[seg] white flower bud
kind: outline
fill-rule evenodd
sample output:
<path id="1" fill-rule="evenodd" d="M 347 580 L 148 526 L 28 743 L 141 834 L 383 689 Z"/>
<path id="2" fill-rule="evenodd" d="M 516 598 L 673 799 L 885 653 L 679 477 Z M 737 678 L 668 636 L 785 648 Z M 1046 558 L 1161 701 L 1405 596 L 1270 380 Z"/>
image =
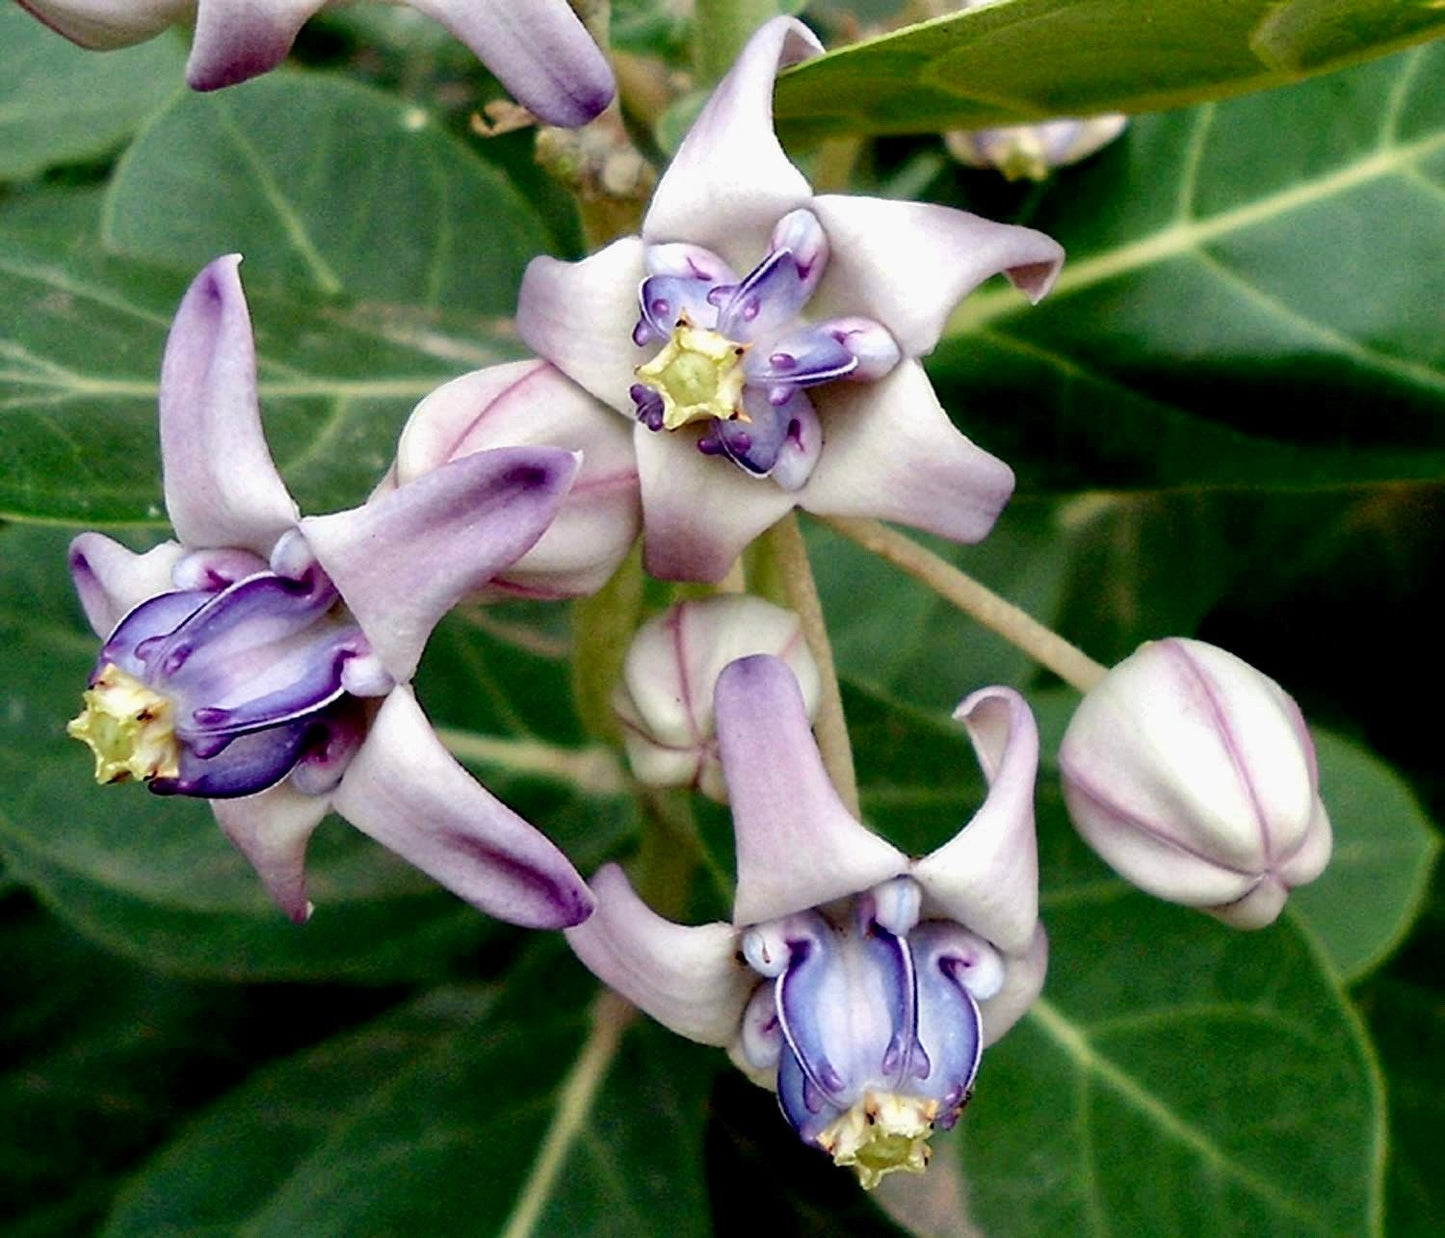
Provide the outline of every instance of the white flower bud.
<path id="1" fill-rule="evenodd" d="M 1110 671 L 1085 697 L 1066 731 L 1059 755 L 1065 798 L 1075 826 L 1101 857 L 1132 883 L 1161 898 L 1201 909 L 1238 928 L 1260 928 L 1276 919 L 1291 888 L 1311 881 L 1325 868 L 1332 846 L 1330 823 L 1319 794 L 1315 750 L 1297 705 L 1274 681 L 1222 649 L 1194 640 L 1172 638 L 1146 644 Z"/>
<path id="2" fill-rule="evenodd" d="M 818 708 L 819 674 L 795 615 L 758 598 L 740 595 L 723 595 L 680 603 L 646 623 L 634 636 L 612 703 L 623 725 L 626 748 L 635 776 L 653 786 L 695 786 L 718 803 L 728 800 L 715 738 L 713 694 L 718 675 L 733 660 L 759 653 L 773 654 L 785 661 L 796 676 L 810 717 Z"/>

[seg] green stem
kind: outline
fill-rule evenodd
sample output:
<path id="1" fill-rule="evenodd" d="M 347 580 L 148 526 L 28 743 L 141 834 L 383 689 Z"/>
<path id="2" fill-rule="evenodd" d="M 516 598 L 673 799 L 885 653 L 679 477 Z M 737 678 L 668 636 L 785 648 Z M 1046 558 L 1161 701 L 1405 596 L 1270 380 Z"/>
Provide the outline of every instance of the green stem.
<path id="1" fill-rule="evenodd" d="M 831 646 L 813 573 L 796 515 L 791 512 L 764 534 L 763 554 L 757 569 L 765 581 L 770 571 L 776 574 L 784 602 L 799 616 L 803 633 L 820 674 L 820 697 L 814 728 L 824 763 L 842 801 L 855 816 L 860 812 L 854 763 Z"/>
<path id="2" fill-rule="evenodd" d="M 641 617 L 645 585 L 639 544 L 635 546 L 605 586 L 593 597 L 575 601 L 572 610 L 572 680 L 578 714 L 588 734 L 606 741 L 620 740 L 620 730 L 611 706 L 611 693 L 620 680 L 624 659 Z"/>
<path id="3" fill-rule="evenodd" d="M 778 0 L 695 0 L 693 28 L 693 57 L 699 86 L 711 86 L 722 78 L 731 67 L 738 54 L 756 29 L 779 12 Z"/>
<path id="4" fill-rule="evenodd" d="M 985 626 L 1000 635 L 1080 691 L 1089 691 L 1107 672 L 1107 668 L 1030 615 L 909 538 L 875 520 L 833 517 L 822 519 L 829 527 L 894 565 Z"/>

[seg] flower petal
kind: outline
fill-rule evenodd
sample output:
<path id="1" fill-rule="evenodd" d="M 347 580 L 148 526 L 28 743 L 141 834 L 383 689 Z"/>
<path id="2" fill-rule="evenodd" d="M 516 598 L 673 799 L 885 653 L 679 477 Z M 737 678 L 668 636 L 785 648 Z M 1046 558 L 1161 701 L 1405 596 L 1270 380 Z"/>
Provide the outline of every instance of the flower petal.
<path id="1" fill-rule="evenodd" d="M 606 404 L 632 419 L 634 406 L 629 395 L 636 366 L 645 360 L 645 353 L 631 342 L 638 311 L 638 292 L 646 271 L 643 243 L 636 237 L 625 237 L 580 262 L 569 263 L 545 256 L 535 258 L 527 267 L 519 294 L 516 321 L 517 332 L 531 350 L 550 362 Z"/>
<path id="2" fill-rule="evenodd" d="M 704 455 L 696 449 L 697 433 L 688 428 L 675 432 L 655 432 L 639 425 L 634 432 L 644 523 L 644 563 L 648 573 L 664 580 L 717 582 L 727 574 L 745 546 L 793 507 L 794 498 L 767 480 L 750 477 L 728 461 Z"/>
<path id="3" fill-rule="evenodd" d="M 541 833 L 479 785 L 445 750 L 407 687 L 399 687 L 388 696 L 372 722 L 370 732 L 347 769 L 332 799 L 336 811 L 356 827 L 487 914 L 524 927 L 560 928 L 581 923 L 592 911 L 593 897 L 566 857 Z"/>
<path id="4" fill-rule="evenodd" d="M 307 898 L 304 864 L 308 840 L 329 809 L 328 798 L 304 795 L 284 783 L 257 794 L 243 798 L 213 801 L 211 806 L 223 832 L 252 864 L 274 902 L 297 924 L 306 922 L 313 909 Z"/>
<path id="5" fill-rule="evenodd" d="M 854 819 L 840 800 L 825 771 L 793 672 L 781 660 L 765 654 L 733 661 L 719 676 L 715 699 L 718 740 L 734 818 L 738 874 L 733 922 L 742 925 L 761 923 L 862 891 L 907 870 L 906 857 Z"/>
<path id="6" fill-rule="evenodd" d="M 730 1044 L 739 1034 L 741 1014 L 758 979 L 737 958 L 736 932 L 722 922 L 690 927 L 675 924 L 656 914 L 636 895 L 621 867 L 609 863 L 595 874 L 590 885 L 596 898 L 596 911 L 584 924 L 566 931 L 567 941 L 577 955 L 596 976 L 669 1029 L 696 1042 L 720 1046 Z"/>
<path id="7" fill-rule="evenodd" d="M 990 788 L 986 800 L 959 835 L 916 863 L 912 871 L 933 906 L 1010 955 L 1027 952 L 1034 937 L 1038 905 L 1038 867 L 1033 805 L 1038 759 L 1038 731 L 1032 714 L 1022 697 L 1012 689 L 992 686 L 970 695 L 953 714 L 967 729 Z"/>
<path id="8" fill-rule="evenodd" d="M 398 448 L 396 476 L 403 484 L 463 454 L 504 446 L 544 445 L 582 451 L 582 465 L 559 513 L 535 546 L 495 579 L 486 592 L 542 597 L 566 597 L 593 594 L 608 580 L 637 537 L 641 524 L 636 461 L 632 444 L 632 427 L 546 362 L 528 361 L 492 367 L 466 375 L 442 386 L 420 403 L 405 426 Z"/>
<path id="9" fill-rule="evenodd" d="M 310 738 L 311 720 L 301 719 L 229 739 L 221 737 L 204 749 L 198 743 L 182 743 L 179 752 L 179 774 L 174 777 L 156 777 L 147 785 L 157 795 L 176 794 L 209 798 L 215 801 L 237 797 L 248 797 L 275 786 L 285 779 L 301 758 Z"/>
<path id="10" fill-rule="evenodd" d="M 399 682 L 411 677 L 433 626 L 453 605 L 516 561 L 539 540 L 558 510 L 577 471 L 577 459 L 570 453 L 551 447 L 519 447 L 469 454 L 355 510 L 302 520 L 299 528 L 324 570 L 331 577 L 387 671 Z"/>
<path id="11" fill-rule="evenodd" d="M 518 101 L 545 123 L 565 127 L 581 126 L 595 117 L 611 102 L 617 88 L 608 62 L 566 0 L 407 0 L 410 6 L 440 21 L 454 36 L 467 45 Z"/>
<path id="12" fill-rule="evenodd" d="M 940 205 L 855 196 L 823 195 L 811 204 L 827 233 L 832 257 L 818 295 L 819 310 L 872 317 L 887 327 L 908 357 L 931 352 L 952 309 L 973 289 L 993 275 L 1003 273 L 1035 303 L 1052 287 L 1065 255 L 1056 241 L 1032 229 L 998 223 Z"/>
<path id="13" fill-rule="evenodd" d="M 152 38 L 185 14 L 187 0 L 150 0 L 144 4 L 129 0 L 19 0 L 20 8 L 30 13 L 44 24 L 80 46 L 92 50 L 107 50 L 134 45 Z"/>
<path id="14" fill-rule="evenodd" d="M 823 51 L 814 34 L 795 19 L 780 17 L 766 23 L 753 35 L 692 126 L 657 187 L 642 228 L 647 242 L 689 241 L 718 252 L 738 270 L 748 270 L 764 256 L 773 227 L 790 211 L 808 204 L 812 192 L 806 180 L 786 157 L 773 130 L 772 103 L 774 83 L 778 70 Z"/>
<path id="15" fill-rule="evenodd" d="M 1042 992 L 1047 971 L 1049 941 L 1042 923 L 1036 925 L 1033 936 L 1026 952 L 1006 957 L 1002 988 L 992 997 L 979 1003 L 983 1032 L 983 1044 L 985 1048 L 997 1042 L 1027 1011 Z"/>
<path id="16" fill-rule="evenodd" d="M 873 517 L 914 526 L 956 541 L 974 543 L 987 536 L 1013 491 L 1013 470 L 960 433 L 943 410 L 920 363 L 905 359 L 885 378 L 875 383 L 840 383 L 813 393 L 826 435 L 821 458 L 799 497 L 799 506 L 818 514 Z"/>
<path id="17" fill-rule="evenodd" d="M 241 547 L 267 556 L 274 540 L 297 520 L 297 509 L 275 467 L 265 443 L 257 399 L 255 352 L 248 309 L 238 274 L 240 255 L 229 255 L 212 262 L 193 281 L 179 307 L 166 344 L 160 383 L 160 434 L 166 508 L 178 538 L 187 547 Z"/>
<path id="18" fill-rule="evenodd" d="M 260 3 L 234 0 L 199 0 L 196 11 L 196 27 L 186 73 L 187 84 L 199 91 L 208 91 L 239 83 L 271 70 L 285 59 L 300 28 L 308 18 L 323 6 L 324 0 L 264 0 Z"/>
<path id="19" fill-rule="evenodd" d="M 103 639 L 109 636 L 125 615 L 139 603 L 173 588 L 171 573 L 176 564 L 187 552 L 177 542 L 165 542 L 139 555 L 100 533 L 88 532 L 76 537 L 69 546 L 69 565 L 74 585 L 87 618 L 94 632 Z"/>

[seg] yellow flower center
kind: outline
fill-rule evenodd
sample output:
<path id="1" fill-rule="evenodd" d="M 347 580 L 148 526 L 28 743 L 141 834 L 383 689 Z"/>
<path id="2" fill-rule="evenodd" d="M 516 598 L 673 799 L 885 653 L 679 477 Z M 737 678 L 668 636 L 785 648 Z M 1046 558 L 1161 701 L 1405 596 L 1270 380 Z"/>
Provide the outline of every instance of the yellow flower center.
<path id="1" fill-rule="evenodd" d="M 937 1101 L 871 1091 L 817 1136 L 817 1143 L 833 1157 L 836 1165 L 853 1167 L 863 1188 L 871 1191 L 887 1174 L 896 1171 L 922 1175 L 927 1166 L 930 1154 L 928 1143 L 938 1111 Z"/>
<path id="2" fill-rule="evenodd" d="M 178 777 L 179 748 L 174 736 L 170 701 L 112 663 L 108 663 L 92 687 L 83 694 L 85 709 L 67 725 L 67 734 L 89 745 L 95 757 L 95 775 L 97 783 L 108 784 L 133 778 L 145 781 L 158 777 Z"/>
<path id="3" fill-rule="evenodd" d="M 749 346 L 729 340 L 715 331 L 693 327 L 684 315 L 679 321 L 667 343 L 655 358 L 635 370 L 642 384 L 659 393 L 663 402 L 663 428 L 675 430 L 691 422 L 709 418 L 749 420 L 740 402 L 746 378 L 740 363 Z"/>

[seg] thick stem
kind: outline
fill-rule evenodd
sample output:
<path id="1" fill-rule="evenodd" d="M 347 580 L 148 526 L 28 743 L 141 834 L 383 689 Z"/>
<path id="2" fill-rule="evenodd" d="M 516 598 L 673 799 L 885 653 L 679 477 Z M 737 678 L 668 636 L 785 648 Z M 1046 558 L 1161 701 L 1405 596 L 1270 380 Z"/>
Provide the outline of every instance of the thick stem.
<path id="1" fill-rule="evenodd" d="M 695 0 L 693 31 L 694 66 L 701 86 L 711 86 L 724 76 L 749 38 L 758 27 L 780 12 L 779 0 Z"/>
<path id="2" fill-rule="evenodd" d="M 875 520 L 831 517 L 823 521 L 836 531 L 904 571 L 991 630 L 1000 635 L 1082 692 L 1094 686 L 1106 674 L 1107 668 L 1008 601 L 909 538 Z"/>
<path id="3" fill-rule="evenodd" d="M 780 579 L 784 601 L 800 618 L 803 634 L 820 673 L 820 697 L 814 728 L 822 758 L 841 800 L 856 817 L 860 811 L 854 763 L 833 656 L 820 601 L 802 533 L 795 514 L 790 512 L 764 535 L 771 564 Z"/>

